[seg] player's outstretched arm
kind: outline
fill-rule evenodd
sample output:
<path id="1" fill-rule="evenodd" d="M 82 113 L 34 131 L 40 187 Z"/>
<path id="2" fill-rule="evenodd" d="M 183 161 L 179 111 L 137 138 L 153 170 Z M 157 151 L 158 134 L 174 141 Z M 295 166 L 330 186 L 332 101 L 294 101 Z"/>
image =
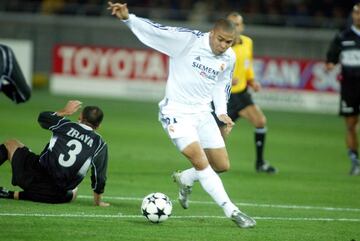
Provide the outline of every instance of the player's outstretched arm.
<path id="1" fill-rule="evenodd" d="M 188 45 L 197 36 L 203 34 L 198 31 L 184 30 L 184 28 L 180 28 L 165 26 L 151 21 L 151 20 L 135 16 L 134 14 L 130 14 L 126 4 L 118 3 L 114 3 L 110 1 L 108 3 L 108 10 L 111 11 L 111 14 L 124 22 L 141 42 L 148 46 L 165 54 L 169 56 L 175 56 L 180 54 Z"/>
<path id="2" fill-rule="evenodd" d="M 110 1 L 109 0 L 108 5 L 109 5 L 107 9 L 111 11 L 111 14 L 115 16 L 121 20 L 127 20 L 129 17 L 129 12 L 126 3 L 122 4 L 123 3 L 114 3 Z"/>
<path id="3" fill-rule="evenodd" d="M 70 100 L 62 110 L 56 111 L 57 115 L 60 116 L 67 116 L 71 115 L 77 111 L 81 106 L 82 102 L 81 102 L 78 100 Z"/>

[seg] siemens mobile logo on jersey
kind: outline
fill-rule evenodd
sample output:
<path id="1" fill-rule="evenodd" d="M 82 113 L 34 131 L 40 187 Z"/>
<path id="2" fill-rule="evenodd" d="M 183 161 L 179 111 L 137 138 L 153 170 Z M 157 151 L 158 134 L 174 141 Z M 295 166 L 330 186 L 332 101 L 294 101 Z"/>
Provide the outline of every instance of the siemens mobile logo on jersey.
<path id="1" fill-rule="evenodd" d="M 341 56 L 341 61 L 342 65 L 352 67 L 359 67 L 360 65 L 360 50 L 344 50 L 346 51 L 342 51 Z"/>
<path id="2" fill-rule="evenodd" d="M 218 75 L 219 75 L 219 71 L 217 71 L 209 67 L 194 61 L 192 65 L 192 67 L 199 69 L 201 71 L 200 74 L 203 77 L 213 80 L 215 80 Z"/>
<path id="3" fill-rule="evenodd" d="M 90 147 L 92 147 L 94 140 L 89 136 L 85 134 L 80 134 L 76 129 L 72 128 L 65 134 L 76 139 L 80 140 L 86 144 Z"/>

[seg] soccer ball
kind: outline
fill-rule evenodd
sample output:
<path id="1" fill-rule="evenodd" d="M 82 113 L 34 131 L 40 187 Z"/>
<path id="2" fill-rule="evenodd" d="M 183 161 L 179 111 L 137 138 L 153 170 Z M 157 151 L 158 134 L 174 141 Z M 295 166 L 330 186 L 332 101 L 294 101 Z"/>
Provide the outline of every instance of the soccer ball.
<path id="1" fill-rule="evenodd" d="M 164 194 L 159 192 L 155 192 L 148 195 L 144 198 L 142 203 L 141 210 L 143 216 L 144 216 L 150 221 L 154 223 L 159 223 L 164 221 L 168 219 L 171 214 L 172 210 L 172 205 L 171 201 L 168 196 Z"/>

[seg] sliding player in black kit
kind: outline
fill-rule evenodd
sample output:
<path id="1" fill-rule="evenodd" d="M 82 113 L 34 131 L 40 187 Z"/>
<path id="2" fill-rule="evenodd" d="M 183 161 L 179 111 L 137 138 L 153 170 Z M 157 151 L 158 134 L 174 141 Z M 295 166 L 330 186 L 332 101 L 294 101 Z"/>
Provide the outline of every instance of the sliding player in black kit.
<path id="1" fill-rule="evenodd" d="M 42 128 L 50 130 L 52 134 L 50 141 L 46 146 L 40 155 L 36 155 L 20 142 L 16 140 L 7 140 L 0 147 L 0 165 L 9 159 L 12 167 L 12 184 L 20 187 L 24 190 L 20 192 L 7 191 L 5 188 L 0 188 L 0 198 L 4 198 L 35 201 L 49 203 L 65 203 L 75 199 L 77 188 L 91 166 L 91 184 L 94 194 L 94 204 L 100 206 L 108 206 L 109 204 L 101 201 L 101 196 L 104 191 L 106 176 L 108 156 L 107 145 L 101 137 L 95 131 L 99 126 L 103 118 L 103 113 L 101 109 L 95 106 L 88 106 L 84 108 L 79 117 L 79 123 L 72 122 L 64 117 L 75 113 L 81 106 L 81 102 L 76 100 L 68 102 L 66 106 L 61 110 L 56 112 L 42 112 L 39 116 L 38 121 Z"/>

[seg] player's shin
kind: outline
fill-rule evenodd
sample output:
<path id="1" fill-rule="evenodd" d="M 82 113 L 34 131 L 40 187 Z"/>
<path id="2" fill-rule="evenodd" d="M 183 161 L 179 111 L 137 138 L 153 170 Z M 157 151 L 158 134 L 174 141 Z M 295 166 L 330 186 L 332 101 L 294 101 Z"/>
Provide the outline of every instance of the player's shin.
<path id="1" fill-rule="evenodd" d="M 205 169 L 198 171 L 197 172 L 198 177 L 202 187 L 213 199 L 220 207 L 222 207 L 227 217 L 231 217 L 232 212 L 239 209 L 230 201 L 230 200 L 225 190 L 221 180 L 220 178 L 209 165 Z"/>

